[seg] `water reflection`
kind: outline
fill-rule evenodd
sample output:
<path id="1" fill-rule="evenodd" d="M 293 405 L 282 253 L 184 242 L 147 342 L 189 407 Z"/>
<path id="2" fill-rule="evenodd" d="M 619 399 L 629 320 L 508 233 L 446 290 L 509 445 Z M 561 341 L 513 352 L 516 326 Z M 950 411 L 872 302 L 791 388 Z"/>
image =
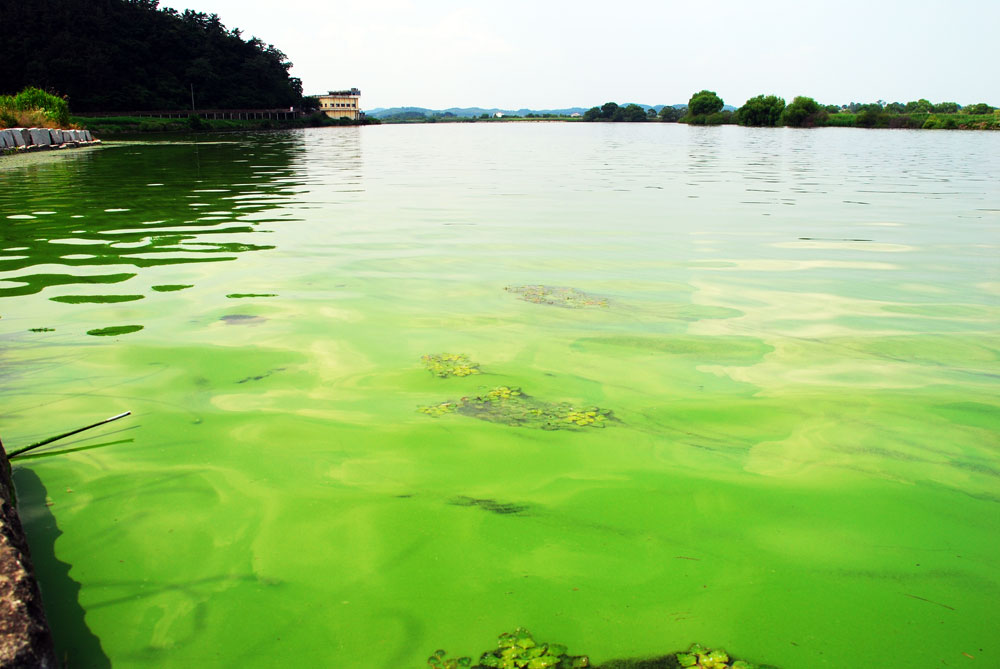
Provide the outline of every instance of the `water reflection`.
<path id="1" fill-rule="evenodd" d="M 143 294 L 105 294 L 108 286 L 126 283 L 138 275 L 136 270 L 155 266 L 232 261 L 241 253 L 273 249 L 265 240 L 249 241 L 246 236 L 266 234 L 261 224 L 289 220 L 287 216 L 276 218 L 271 213 L 289 202 L 301 183 L 293 163 L 304 148 L 301 133 L 277 133 L 202 143 L 188 142 L 114 146 L 93 154 L 89 160 L 62 161 L 39 168 L 6 173 L 0 200 L 0 298 L 47 292 L 53 300 L 70 303 L 103 303 L 142 299 Z M 94 285 L 89 295 L 60 294 L 59 286 Z M 191 284 L 152 287 L 158 291 L 181 290 Z"/>

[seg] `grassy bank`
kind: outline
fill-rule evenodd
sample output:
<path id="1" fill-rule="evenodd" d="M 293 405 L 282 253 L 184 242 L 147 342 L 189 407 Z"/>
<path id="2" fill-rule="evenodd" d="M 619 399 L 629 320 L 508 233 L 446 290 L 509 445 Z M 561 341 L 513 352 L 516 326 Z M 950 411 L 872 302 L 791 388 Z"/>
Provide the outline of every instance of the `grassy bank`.
<path id="1" fill-rule="evenodd" d="M 129 133 L 245 131 L 374 124 L 379 121 L 369 119 L 359 122 L 342 119 L 332 119 L 320 113 L 293 119 L 282 120 L 276 119 L 249 119 L 245 120 L 225 119 L 206 119 L 198 117 L 174 118 L 141 117 L 127 116 L 99 117 L 73 117 L 72 121 L 75 127 L 89 130 L 97 136 L 102 136 Z"/>

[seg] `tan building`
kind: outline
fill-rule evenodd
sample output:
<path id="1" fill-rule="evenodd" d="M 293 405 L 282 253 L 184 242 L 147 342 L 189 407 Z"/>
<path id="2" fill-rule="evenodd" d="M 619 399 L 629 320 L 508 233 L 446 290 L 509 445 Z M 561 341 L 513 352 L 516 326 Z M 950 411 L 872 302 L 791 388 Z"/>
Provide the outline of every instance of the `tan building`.
<path id="1" fill-rule="evenodd" d="M 319 101 L 319 109 L 331 118 L 346 118 L 357 121 L 361 116 L 359 105 L 360 90 L 356 88 L 346 90 L 330 91 L 325 95 L 316 96 Z"/>

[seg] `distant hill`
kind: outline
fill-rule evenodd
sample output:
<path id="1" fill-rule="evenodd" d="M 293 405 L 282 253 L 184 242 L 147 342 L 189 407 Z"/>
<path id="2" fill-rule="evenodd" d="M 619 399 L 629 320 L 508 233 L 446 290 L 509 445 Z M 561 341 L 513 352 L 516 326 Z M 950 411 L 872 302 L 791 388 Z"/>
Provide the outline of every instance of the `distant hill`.
<path id="1" fill-rule="evenodd" d="M 589 108 L 575 107 L 556 109 L 533 109 L 523 108 L 515 110 L 511 109 L 471 107 L 462 108 L 434 109 L 406 106 L 408 107 L 377 108 L 365 111 L 369 117 L 381 119 L 394 118 L 398 120 L 437 116 L 451 116 L 464 118 L 479 117 L 485 114 L 492 116 L 498 112 L 508 116 L 525 116 L 529 114 L 539 115 L 548 114 L 571 116 L 574 112 L 582 115 Z M 685 108 L 687 103 L 681 103 L 670 105 L 650 105 L 635 103 L 646 110 L 653 108 L 658 114 L 664 107 Z M 735 111 L 736 107 L 725 104 L 724 109 L 730 111 Z M 624 103 L 623 106 L 633 103 Z"/>

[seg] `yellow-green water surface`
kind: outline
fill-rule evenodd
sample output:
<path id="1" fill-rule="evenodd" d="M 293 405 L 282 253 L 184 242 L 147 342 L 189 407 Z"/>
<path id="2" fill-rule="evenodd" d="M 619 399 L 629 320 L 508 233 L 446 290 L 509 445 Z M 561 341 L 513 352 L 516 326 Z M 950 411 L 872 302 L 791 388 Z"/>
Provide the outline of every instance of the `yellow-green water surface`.
<path id="1" fill-rule="evenodd" d="M 472 656 L 491 647 L 497 634 L 521 626 L 599 662 L 677 651 L 696 641 L 785 668 L 1000 666 L 1000 270 L 1000 135 L 988 133 L 714 128 L 566 123 L 436 125 L 325 129 L 116 146 L 0 173 L 0 432 L 8 451 L 129 409 L 133 416 L 13 460 L 19 500 L 60 657 L 71 667 L 421 667 L 435 648 Z"/>

